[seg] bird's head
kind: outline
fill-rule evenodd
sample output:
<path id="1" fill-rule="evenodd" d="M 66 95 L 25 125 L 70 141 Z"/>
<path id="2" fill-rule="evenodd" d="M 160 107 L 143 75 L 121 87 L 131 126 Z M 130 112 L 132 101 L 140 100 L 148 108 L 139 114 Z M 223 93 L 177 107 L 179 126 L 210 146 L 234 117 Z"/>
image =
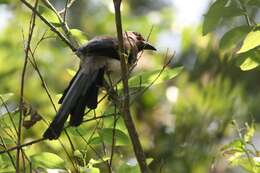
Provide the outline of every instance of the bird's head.
<path id="1" fill-rule="evenodd" d="M 156 48 L 150 44 L 150 43 L 146 41 L 140 33 L 131 31 L 126 32 L 124 33 L 126 38 L 133 40 L 138 48 L 139 51 L 146 50 L 152 50 L 156 51 Z"/>

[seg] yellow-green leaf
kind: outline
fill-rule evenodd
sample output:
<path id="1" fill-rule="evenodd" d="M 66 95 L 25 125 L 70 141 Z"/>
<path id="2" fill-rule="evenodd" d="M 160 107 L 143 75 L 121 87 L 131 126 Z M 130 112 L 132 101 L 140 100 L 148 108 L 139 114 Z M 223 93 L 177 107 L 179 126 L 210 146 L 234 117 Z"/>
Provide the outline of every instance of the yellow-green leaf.
<path id="1" fill-rule="evenodd" d="M 83 44 L 87 42 L 88 41 L 86 36 L 81 30 L 77 29 L 70 29 L 70 32 L 73 37 L 81 44 Z"/>
<path id="2" fill-rule="evenodd" d="M 246 71 L 256 68 L 258 65 L 259 67 L 259 63 L 250 58 L 247 58 L 240 66 L 241 70 Z"/>
<path id="3" fill-rule="evenodd" d="M 248 34 L 243 42 L 243 44 L 241 48 L 237 53 L 243 53 L 248 51 L 260 45 L 260 30 L 255 30 L 257 31 L 252 31 Z"/>
<path id="4" fill-rule="evenodd" d="M 76 71 L 71 69 L 67 69 L 68 74 L 73 77 L 76 73 Z"/>
<path id="5" fill-rule="evenodd" d="M 5 94 L 0 94 L 0 96 L 2 99 L 2 101 L 6 102 L 8 100 L 15 94 L 11 93 L 7 93 Z M 0 103 L 1 103 L 1 102 L 0 101 Z"/>
<path id="6" fill-rule="evenodd" d="M 239 66 L 240 66 L 241 70 L 246 71 L 256 68 L 258 65 L 259 67 L 260 61 L 260 47 L 258 47 L 256 48 L 251 50 L 244 53 L 239 54 L 237 58 L 239 60 L 237 61 Z"/>
<path id="7" fill-rule="evenodd" d="M 57 27 L 61 26 L 60 25 L 60 22 L 58 17 L 52 10 L 41 5 L 39 5 L 38 10 L 41 15 L 51 23 Z"/>
<path id="8" fill-rule="evenodd" d="M 166 81 L 171 79 L 178 75 L 183 69 L 183 67 L 178 67 L 171 69 L 167 68 L 161 73 L 159 77 L 158 76 L 161 71 L 162 70 L 155 70 L 142 73 L 139 74 L 134 76 L 129 79 L 129 86 L 132 87 L 146 87 L 153 83 L 154 85 L 159 84 Z"/>
<path id="9" fill-rule="evenodd" d="M 222 17 L 223 13 L 223 9 L 228 1 L 226 0 L 217 0 L 211 5 L 207 13 L 205 14 L 202 29 L 203 27 L 203 35 L 205 35 L 215 29 Z"/>
<path id="10" fill-rule="evenodd" d="M 126 145 L 130 144 L 130 141 L 127 134 L 126 134 L 122 131 L 118 129 L 115 129 L 115 135 L 114 138 L 116 142 L 115 145 L 117 146 L 122 145 Z M 113 136 L 113 131 L 114 129 L 112 128 L 103 128 L 99 133 L 100 137 L 102 138 L 105 143 L 112 144 Z"/>
<path id="11" fill-rule="evenodd" d="M 47 152 L 43 152 L 41 153 L 35 154 L 31 156 L 30 155 L 31 162 L 32 160 L 33 167 L 37 167 L 50 168 L 64 168 L 65 166 L 65 164 L 64 160 L 57 155 L 52 153 Z"/>
<path id="12" fill-rule="evenodd" d="M 246 26 L 238 26 L 240 27 L 236 27 L 225 33 L 223 37 L 221 38 L 220 43 L 220 48 L 223 49 L 232 49 L 236 47 L 240 41 L 242 41 L 246 35 L 250 30 L 250 27 Z"/>

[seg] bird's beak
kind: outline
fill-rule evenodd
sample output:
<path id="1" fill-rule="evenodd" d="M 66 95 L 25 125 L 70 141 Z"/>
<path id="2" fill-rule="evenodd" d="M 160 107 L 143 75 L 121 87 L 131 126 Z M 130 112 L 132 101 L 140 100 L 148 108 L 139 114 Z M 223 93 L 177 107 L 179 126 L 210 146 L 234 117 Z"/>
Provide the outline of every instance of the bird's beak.
<path id="1" fill-rule="evenodd" d="M 143 43 L 143 49 L 149 50 L 153 50 L 156 51 L 157 49 L 149 43 L 145 41 Z"/>

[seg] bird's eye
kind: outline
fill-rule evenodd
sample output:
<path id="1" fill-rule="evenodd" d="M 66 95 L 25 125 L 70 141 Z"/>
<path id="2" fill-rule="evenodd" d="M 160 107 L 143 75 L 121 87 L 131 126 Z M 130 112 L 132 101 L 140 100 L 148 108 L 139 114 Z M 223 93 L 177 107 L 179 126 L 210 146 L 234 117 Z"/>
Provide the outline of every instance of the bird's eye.
<path id="1" fill-rule="evenodd" d="M 141 34 L 137 32 L 133 32 L 137 39 L 137 40 L 144 41 L 144 39 Z"/>

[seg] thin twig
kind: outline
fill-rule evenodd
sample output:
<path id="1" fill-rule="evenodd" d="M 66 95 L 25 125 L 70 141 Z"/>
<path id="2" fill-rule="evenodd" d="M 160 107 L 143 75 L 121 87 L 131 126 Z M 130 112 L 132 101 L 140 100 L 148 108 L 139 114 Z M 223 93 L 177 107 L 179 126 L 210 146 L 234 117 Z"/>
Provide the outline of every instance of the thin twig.
<path id="1" fill-rule="evenodd" d="M 66 0 L 65 7 L 64 8 L 63 21 L 66 21 L 66 17 L 68 8 L 68 1 L 70 0 Z"/>
<path id="2" fill-rule="evenodd" d="M 78 42 L 72 37 L 70 30 L 67 24 L 65 18 L 66 20 L 65 16 L 63 21 L 63 19 L 60 15 L 56 9 L 49 1 L 50 0 L 42 0 L 43 3 L 55 13 L 58 18 L 59 22 L 61 23 L 61 27 L 67 37 L 72 45 L 74 46 L 72 47 L 78 48 L 79 46 Z"/>
<path id="3" fill-rule="evenodd" d="M 68 9 L 73 5 L 76 0 L 72 0 L 66 5 L 68 6 L 65 6 L 65 8 L 58 12 L 61 16 L 62 13 L 65 13 L 65 9 L 67 8 Z"/>
<path id="4" fill-rule="evenodd" d="M 29 142 L 19 145 L 17 145 L 13 147 L 8 148 L 8 149 L 0 151 L 0 155 L 1 154 L 11 151 L 15 150 L 19 148 L 21 148 L 35 144 L 43 141 L 44 139 L 45 138 L 42 138 L 34 140 L 30 142 Z M 106 115 L 100 116 L 96 116 L 96 117 L 85 120 L 82 122 L 87 122 L 99 119 L 110 117 L 114 115 L 115 114 L 108 114 Z M 66 128 L 70 127 L 68 126 L 66 127 L 64 128 Z"/>
<path id="5" fill-rule="evenodd" d="M 4 106 L 7 112 L 12 125 L 15 130 L 17 137 L 18 135 L 18 131 L 15 125 L 15 123 L 12 117 L 11 113 L 8 108 L 7 104 L 6 104 L 1 96 L 0 95 L 0 99 Z"/>
<path id="6" fill-rule="evenodd" d="M 251 26 L 251 23 L 250 18 L 248 14 L 247 10 L 243 1 L 241 0 L 239 0 L 240 5 L 243 10 L 244 15 L 246 22 L 248 26 Z"/>
<path id="7" fill-rule="evenodd" d="M 25 75 L 28 61 L 30 44 L 31 42 L 34 29 L 35 25 L 35 11 L 32 11 L 32 14 L 30 22 L 28 38 L 27 43 L 25 49 L 25 58 L 23 67 L 22 71 L 20 96 L 20 113 L 18 126 L 18 130 L 17 145 L 19 146 L 21 143 L 22 127 L 23 111 L 22 109 L 24 101 L 24 93 Z M 17 149 L 16 164 L 16 172 L 19 173 L 20 167 L 20 148 Z M 36 9 L 38 4 L 38 0 L 36 0 L 34 7 L 32 7 L 32 9 Z"/>
<path id="8" fill-rule="evenodd" d="M 123 89 L 124 97 L 123 104 L 121 108 L 123 114 L 123 118 L 132 142 L 134 151 L 141 171 L 143 173 L 148 173 L 149 171 L 147 164 L 146 165 L 145 155 L 142 148 L 136 129 L 131 116 L 130 109 L 130 100 L 129 96 L 128 79 L 129 70 L 126 63 L 126 60 L 123 54 L 123 37 L 122 32 L 121 13 L 120 8 L 122 0 L 113 0 L 115 12 L 115 20 L 116 24 L 118 41 L 119 45 L 119 51 L 121 66 L 121 74 L 123 85 Z"/>
<path id="9" fill-rule="evenodd" d="M 116 142 L 116 136 L 115 138 L 116 134 L 116 125 L 119 118 L 119 116 L 117 116 L 116 111 L 117 113 L 117 108 L 115 104 L 114 106 L 114 113 L 115 111 L 114 116 L 113 130 L 112 137 L 111 152 L 109 166 L 110 164 L 111 170 L 112 168 L 112 164 L 114 153 L 114 149 Z"/>
<path id="10" fill-rule="evenodd" d="M 47 21 L 48 20 L 44 18 L 32 5 L 25 0 L 19 0 L 30 9 L 45 23 L 53 32 L 57 34 L 60 39 L 66 44 L 68 45 L 70 49 L 74 52 L 78 49 L 77 48 L 71 44 L 69 40 L 60 32 L 56 29 L 54 25 Z"/>
<path id="11" fill-rule="evenodd" d="M 16 166 L 12 156 L 9 151 L 7 152 L 9 159 L 10 157 L 10 160 L 15 170 L 16 168 Z M 7 147 L 1 135 L 0 138 L 2 145 L 5 149 L 6 151 Z"/>

